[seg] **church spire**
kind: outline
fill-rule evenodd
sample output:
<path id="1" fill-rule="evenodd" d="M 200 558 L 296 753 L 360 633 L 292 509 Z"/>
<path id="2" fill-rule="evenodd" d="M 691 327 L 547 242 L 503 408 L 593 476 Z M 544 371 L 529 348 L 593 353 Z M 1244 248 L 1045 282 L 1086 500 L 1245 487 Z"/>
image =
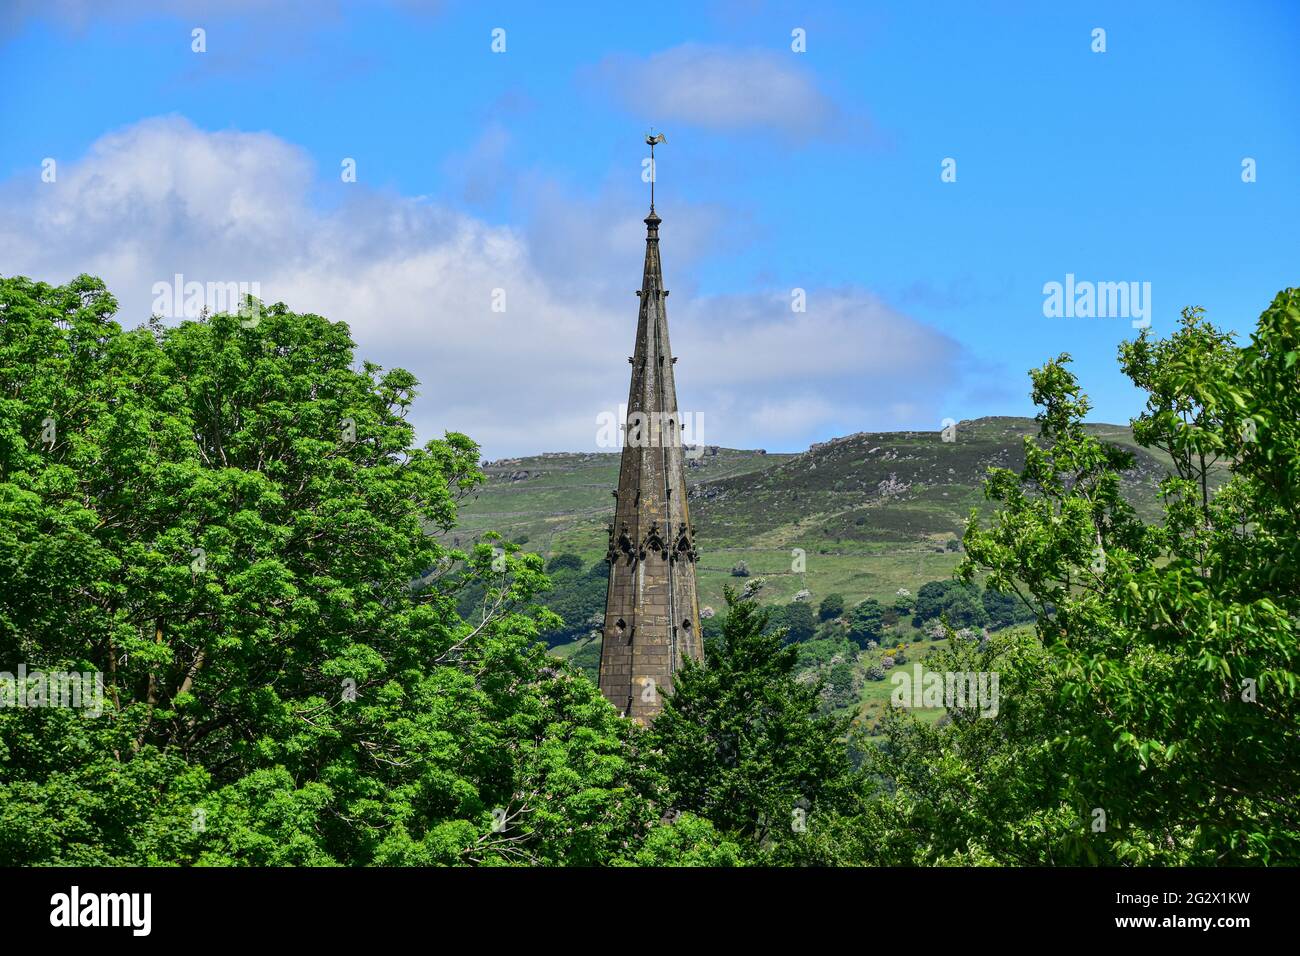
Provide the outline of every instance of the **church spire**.
<path id="1" fill-rule="evenodd" d="M 646 249 L 632 366 L 614 519 L 608 530 L 607 560 L 610 566 L 599 678 L 601 691 L 621 713 L 641 723 L 650 722 L 662 707 L 662 694 L 671 691 L 673 676 L 686 658 L 702 659 L 702 644 L 695 572 L 696 549 L 687 503 L 681 417 L 678 407 L 666 312 L 667 290 L 663 288 L 658 229 L 661 221 L 654 209 L 653 147 L 666 139 L 661 135 L 645 137 L 651 148 L 651 209 L 647 219 Z"/>

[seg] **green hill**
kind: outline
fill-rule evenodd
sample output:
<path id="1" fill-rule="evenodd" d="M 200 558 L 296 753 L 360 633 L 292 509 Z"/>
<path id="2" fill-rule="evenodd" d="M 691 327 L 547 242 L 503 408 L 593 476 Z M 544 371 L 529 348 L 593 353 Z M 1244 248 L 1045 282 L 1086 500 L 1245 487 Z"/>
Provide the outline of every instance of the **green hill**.
<path id="1" fill-rule="evenodd" d="M 1000 417 L 959 422 L 949 442 L 938 432 L 859 433 L 817 444 L 800 454 L 709 447 L 688 469 L 688 495 L 701 556 L 697 567 L 702 613 L 723 608 L 723 586 L 762 577 L 761 600 L 779 606 L 773 624 L 791 624 L 797 594 L 815 608 L 830 593 L 845 597 L 846 615 L 815 622 L 806 609 L 799 665 L 809 679 L 825 680 L 824 703 L 828 709 L 854 711 L 865 725 L 874 729 L 888 695 L 892 656 L 905 646 L 913 660 L 944 644 L 931 616 L 919 617 L 895 608 L 920 598 L 927 582 L 948 581 L 961 557 L 960 538 L 972 507 L 992 515 L 981 486 L 990 467 L 1023 468 L 1023 438 L 1039 433 L 1033 419 Z M 489 480 L 462 508 L 457 545 L 491 529 L 549 558 L 576 555 L 551 567 L 555 589 L 547 600 L 568 625 L 553 637 L 553 651 L 592 673 L 598 665 L 605 582 L 603 559 L 619 464 L 618 453 L 550 454 L 485 463 Z M 1125 479 L 1126 495 L 1148 521 L 1157 519 L 1155 489 L 1169 471 L 1170 461 L 1136 446 L 1128 426 L 1090 425 L 1091 432 L 1134 453 L 1135 463 Z M 869 597 L 879 601 L 885 615 L 882 630 L 866 649 L 849 639 L 848 610 Z M 973 601 L 989 610 L 994 595 L 981 596 L 976 587 Z M 1004 607 L 1000 615 L 975 616 L 996 627 L 995 618 L 1011 621 Z M 970 616 L 953 627 L 981 626 Z M 734 573 L 743 563 L 748 575 Z"/>
<path id="2" fill-rule="evenodd" d="M 723 584 L 736 581 L 730 571 L 741 562 L 766 581 L 763 598 L 783 604 L 807 588 L 815 601 L 832 592 L 842 593 L 851 605 L 867 597 L 890 601 L 900 586 L 915 591 L 923 582 L 948 577 L 960 557 L 957 542 L 972 506 L 990 512 L 981 490 L 988 467 L 1021 468 L 1024 436 L 1038 434 L 1033 419 L 998 417 L 959 422 L 950 443 L 937 432 L 859 433 L 812 446 L 802 454 L 711 448 L 688 469 L 690 504 L 701 554 L 698 570 L 702 605 L 721 606 Z M 550 453 L 487 463 L 488 482 L 461 510 L 460 544 L 490 529 L 546 556 L 573 552 L 590 564 L 604 555 L 619 461 L 618 453 Z M 1133 499 L 1152 518 L 1153 488 L 1166 473 L 1166 464 L 1134 444 L 1128 427 L 1100 424 L 1090 427 L 1098 435 L 1134 451 L 1138 461 L 1128 480 Z M 804 553 L 801 572 L 795 548 Z"/>

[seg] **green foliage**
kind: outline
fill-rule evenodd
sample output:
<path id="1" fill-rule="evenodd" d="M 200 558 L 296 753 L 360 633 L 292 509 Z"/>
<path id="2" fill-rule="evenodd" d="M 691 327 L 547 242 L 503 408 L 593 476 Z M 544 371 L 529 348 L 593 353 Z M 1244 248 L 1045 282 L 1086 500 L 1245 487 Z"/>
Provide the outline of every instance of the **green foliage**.
<path id="1" fill-rule="evenodd" d="M 778 609 L 772 616 L 772 625 L 783 629 L 786 642 L 795 643 L 811 639 L 816 632 L 817 623 L 811 605 L 801 601 L 796 601 Z"/>
<path id="2" fill-rule="evenodd" d="M 821 714 L 819 685 L 795 680 L 798 646 L 784 645 L 781 633 L 767 629 L 769 613 L 751 600 L 740 600 L 730 589 L 723 639 L 706 644 L 704 664 L 687 663 L 675 679 L 675 687 L 649 734 L 653 748 L 661 753 L 670 805 L 709 820 L 720 831 L 742 842 L 763 847 L 799 839 L 789 824 L 796 810 L 810 818 L 851 804 L 858 785 L 841 738 L 847 721 Z"/>
<path id="3" fill-rule="evenodd" d="M 874 641 L 879 642 L 884 630 L 883 612 L 880 603 L 874 599 L 867 599 L 855 606 L 849 618 L 849 635 L 859 646 L 865 648 L 868 642 Z"/>
<path id="4" fill-rule="evenodd" d="M 547 573 L 553 575 L 557 572 L 565 570 L 574 571 L 581 571 L 585 565 L 580 555 L 561 553 L 552 557 L 548 562 L 546 567 Z"/>
<path id="5" fill-rule="evenodd" d="M 838 659 L 842 661 L 851 661 L 857 657 L 858 649 L 842 636 L 817 637 L 817 638 L 797 644 L 797 670 L 801 672 L 832 663 Z"/>
<path id="6" fill-rule="evenodd" d="M 630 861 L 633 865 L 649 867 L 679 866 L 694 867 L 733 867 L 744 865 L 743 845 L 721 836 L 709 821 L 688 813 L 680 813 L 671 824 L 654 828 L 639 849 L 632 855 Z"/>
<path id="7" fill-rule="evenodd" d="M 824 711 L 840 710 L 857 704 L 862 672 L 857 665 L 859 649 L 839 631 L 824 629 L 819 635 L 810 640 L 793 645 L 798 649 L 796 672 L 800 681 L 821 681 L 821 706 Z"/>
<path id="8" fill-rule="evenodd" d="M 944 673 L 997 672 L 999 676 L 999 707 L 996 717 L 987 718 L 974 709 L 950 709 L 947 720 L 930 725 L 897 708 L 886 708 L 881 723 L 885 744 L 864 749 L 864 768 L 890 784 L 870 807 L 864 827 L 881 835 L 866 851 L 886 865 L 1020 865 L 1083 862 L 1084 820 L 1059 795 L 1064 782 L 1045 738 L 1051 724 L 1049 706 L 1057 685 L 1038 642 L 1030 632 L 1010 630 L 996 634 L 983 644 L 956 641 L 926 658 L 926 670 Z"/>
<path id="9" fill-rule="evenodd" d="M 107 705 L 101 717 L 60 709 L 0 708 L 0 857 L 15 864 L 425 864 L 491 862 L 602 863 L 633 847 L 658 820 L 650 799 L 657 785 L 630 729 L 587 681 L 547 658 L 537 636 L 556 619 L 531 603 L 545 583 L 540 558 L 485 540 L 468 554 L 443 547 L 459 498 L 480 481 L 477 446 L 460 434 L 413 448 L 407 413 L 417 384 L 407 372 L 358 364 L 346 326 L 273 305 L 251 327 L 228 315 L 127 332 L 111 321 L 116 305 L 99 281 L 83 276 L 64 288 L 16 279 L 0 279 L 0 670 L 94 670 L 105 675 Z M 456 614 L 457 588 L 482 595 L 469 621 Z"/>
<path id="10" fill-rule="evenodd" d="M 548 645 L 553 646 L 587 636 L 593 631 L 599 631 L 602 623 L 608 588 L 609 565 L 603 560 L 594 562 L 590 568 L 584 570 L 580 559 L 573 555 L 561 555 L 551 561 L 550 586 L 545 593 L 547 607 L 559 616 L 563 623 L 544 634 Z"/>
<path id="11" fill-rule="evenodd" d="M 820 603 L 818 610 L 818 618 L 822 621 L 828 621 L 842 616 L 845 610 L 845 600 L 842 594 L 832 593 L 825 596 Z"/>
<path id="12" fill-rule="evenodd" d="M 987 618 L 987 625 L 993 629 L 999 629 L 1036 620 L 1036 614 L 1030 606 L 1014 594 L 1004 594 L 992 589 L 987 589 L 982 592 L 981 603 Z"/>
<path id="13" fill-rule="evenodd" d="M 988 615 L 982 602 L 978 585 L 955 580 L 931 581 L 921 586 L 916 597 L 913 622 L 920 627 L 926 622 L 944 616 L 950 625 L 957 628 L 972 627 L 982 627 L 989 623 Z"/>
<path id="14" fill-rule="evenodd" d="M 893 784 L 882 825 L 921 839 L 906 861 L 983 863 L 1274 864 L 1300 861 L 1300 815 L 1292 795 L 1300 788 L 1300 639 L 1300 513 L 1295 476 L 1300 473 L 1300 390 L 1296 386 L 1300 333 L 1300 290 L 1286 290 L 1264 312 L 1249 347 L 1238 349 L 1191 308 L 1174 336 L 1157 342 L 1147 333 L 1119 350 L 1122 369 L 1147 396 L 1146 410 L 1133 424 L 1137 440 L 1168 455 L 1174 471 L 1159 488 L 1165 520 L 1147 524 L 1121 494 L 1121 473 L 1133 463 L 1133 455 L 1101 441 L 1081 424 L 1089 405 L 1062 356 L 1032 373 L 1042 439 L 1026 442 L 1024 470 L 991 469 L 986 492 L 1002 508 L 987 528 L 974 517 L 965 536 L 964 576 L 987 571 L 990 587 L 1022 597 L 1037 613 L 1038 642 L 995 638 L 982 645 L 958 642 L 948 667 L 1000 671 L 1002 708 L 993 721 L 955 714 L 946 727 L 929 729 L 895 715 L 877 769 Z M 1225 464 L 1230 480 L 1215 481 Z"/>
<path id="15" fill-rule="evenodd" d="M 1090 406 L 1062 356 L 1032 373 L 1040 436 L 1024 442 L 1022 467 L 990 470 L 985 490 L 997 513 L 967 526 L 960 581 L 932 581 L 887 609 L 939 628 L 1006 628 L 917 658 L 929 672 L 994 672 L 1000 677 L 997 716 L 952 706 L 937 724 L 887 707 L 879 745 L 854 736 L 837 710 L 883 692 L 887 657 L 855 648 L 884 638 L 886 608 L 867 599 L 847 615 L 839 594 L 767 610 L 727 589 L 727 611 L 704 621 L 706 661 L 686 663 L 651 730 L 621 720 L 584 675 L 548 655 L 544 638 L 585 634 L 604 605 L 606 566 L 561 553 L 548 564 L 489 532 L 464 551 L 447 546 L 462 498 L 482 482 L 476 445 L 457 433 L 415 448 L 407 417 L 417 384 L 408 373 L 356 362 L 347 326 L 273 305 L 253 325 L 227 315 L 124 332 L 103 284 L 84 276 L 64 287 L 0 278 L 0 670 L 102 672 L 107 695 L 102 716 L 60 708 L 0 708 L 0 859 L 19 865 L 303 865 L 1176 864 L 1279 864 L 1300 862 L 1300 634 L 1300 290 L 1280 293 L 1243 349 L 1191 309 L 1168 340 L 1143 335 L 1120 349 L 1121 368 L 1148 399 L 1132 430 L 1140 450 L 1110 444 L 1082 422 Z M 873 448 L 842 442 L 820 453 L 830 468 L 776 467 L 786 479 L 842 482 Z M 1134 467 L 1170 463 L 1154 501 L 1135 497 Z"/>

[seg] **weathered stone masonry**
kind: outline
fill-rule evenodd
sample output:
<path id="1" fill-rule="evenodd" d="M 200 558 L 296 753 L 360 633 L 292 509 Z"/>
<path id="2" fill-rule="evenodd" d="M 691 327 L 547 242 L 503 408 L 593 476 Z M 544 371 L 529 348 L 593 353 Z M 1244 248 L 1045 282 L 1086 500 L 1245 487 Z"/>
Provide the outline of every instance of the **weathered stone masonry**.
<path id="1" fill-rule="evenodd" d="M 672 689 L 673 676 L 686 658 L 701 659 L 702 643 L 695 571 L 697 554 L 688 511 L 682 443 L 682 424 L 678 410 L 666 312 L 667 291 L 663 287 L 658 230 L 660 223 L 652 202 L 647 224 L 646 250 L 631 379 L 614 519 L 610 526 L 607 559 L 611 564 L 604 625 L 599 682 L 602 694 L 627 717 L 646 724 L 662 709 L 662 694 Z"/>

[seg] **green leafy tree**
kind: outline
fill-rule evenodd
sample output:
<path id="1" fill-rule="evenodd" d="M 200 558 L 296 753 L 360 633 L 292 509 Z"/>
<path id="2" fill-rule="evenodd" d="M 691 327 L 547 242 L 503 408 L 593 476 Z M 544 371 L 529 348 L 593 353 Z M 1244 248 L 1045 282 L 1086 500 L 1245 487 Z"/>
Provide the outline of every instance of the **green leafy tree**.
<path id="1" fill-rule="evenodd" d="M 1079 814 L 1061 794 L 1067 777 L 1051 744 L 1058 729 L 1052 720 L 1059 680 L 1037 638 L 1026 629 L 999 632 L 983 643 L 954 641 L 926 658 L 926 672 L 945 674 L 999 674 L 996 716 L 978 707 L 950 707 L 942 721 L 929 724 L 894 706 L 885 709 L 880 724 L 884 745 L 861 747 L 864 769 L 886 783 L 861 818 L 839 821 L 838 839 L 848 848 L 838 850 L 877 865 L 1043 865 L 1087 862 L 1086 838 Z"/>
<path id="2" fill-rule="evenodd" d="M 949 593 L 942 615 L 953 628 L 979 628 L 988 624 L 988 617 L 977 586 L 953 588 Z"/>
<path id="3" fill-rule="evenodd" d="M 873 598 L 868 598 L 854 607 L 849 619 L 849 637 L 861 647 L 865 647 L 868 642 L 880 640 L 884 630 L 883 610 L 879 602 Z"/>
<path id="4" fill-rule="evenodd" d="M 800 839 L 801 833 L 791 825 L 795 819 L 814 820 L 820 812 L 831 813 L 853 804 L 859 786 L 842 739 L 848 721 L 820 713 L 821 684 L 796 680 L 797 646 L 783 644 L 783 634 L 768 628 L 769 612 L 752 600 L 742 600 L 727 588 L 728 611 L 722 639 L 706 643 L 704 663 L 687 662 L 675 678 L 673 691 L 649 733 L 654 749 L 660 752 L 671 807 L 708 819 L 719 831 L 745 843 L 752 850 Z"/>
<path id="5" fill-rule="evenodd" d="M 709 821 L 688 813 L 681 813 L 667 825 L 655 827 L 628 861 L 633 865 L 648 867 L 734 867 L 744 865 L 745 857 L 743 846 L 720 835 Z"/>
<path id="6" fill-rule="evenodd" d="M 1026 442 L 1023 471 L 992 470 L 985 491 L 1001 508 L 987 528 L 974 519 L 965 536 L 964 576 L 986 571 L 992 586 L 1025 599 L 1038 613 L 1036 645 L 967 644 L 953 652 L 977 656 L 1001 645 L 1002 706 L 995 720 L 957 720 L 942 728 L 921 729 L 897 717 L 880 772 L 895 783 L 888 809 L 908 833 L 922 832 L 917 862 L 1243 864 L 1296 862 L 1300 857 L 1300 815 L 1291 796 L 1300 784 L 1300 644 L 1295 627 L 1300 605 L 1300 520 L 1295 475 L 1300 473 L 1300 390 L 1295 387 L 1300 341 L 1300 290 L 1286 290 L 1261 317 L 1249 347 L 1239 348 L 1190 309 L 1171 338 L 1158 342 L 1147 333 L 1120 349 L 1121 366 L 1148 399 L 1134 426 L 1137 441 L 1168 456 L 1173 471 L 1160 487 L 1163 522 L 1144 524 L 1121 494 L 1120 479 L 1133 457 L 1083 428 L 1089 405 L 1062 356 L 1032 373 L 1041 435 Z M 939 778 L 928 778 L 920 768 L 943 768 Z"/>
<path id="7" fill-rule="evenodd" d="M 773 625 L 783 630 L 786 641 L 792 643 L 807 641 L 815 635 L 817 624 L 812 606 L 806 602 L 796 601 L 782 607 L 774 617 Z"/>
<path id="8" fill-rule="evenodd" d="M 1036 620 L 1035 612 L 1023 601 L 1014 595 L 1001 593 L 993 589 L 985 589 L 981 596 L 981 603 L 987 617 L 988 626 L 995 629 L 1005 628 L 1014 624 Z"/>
<path id="9" fill-rule="evenodd" d="M 842 616 L 845 610 L 845 600 L 842 594 L 832 593 L 825 596 L 820 603 L 818 610 L 818 617 L 820 621 L 828 621 Z"/>
<path id="10" fill-rule="evenodd" d="M 272 305 L 253 323 L 231 314 L 125 332 L 112 319 L 117 305 L 98 280 L 83 276 L 65 287 L 0 278 L 0 670 L 88 670 L 103 674 L 106 699 L 101 717 L 57 708 L 0 708 L 0 858 L 20 864 L 265 864 L 602 863 L 632 850 L 659 819 L 651 800 L 657 785 L 631 731 L 586 680 L 547 657 L 537 637 L 556 620 L 532 602 L 545 583 L 539 558 L 488 537 L 467 554 L 443 547 L 460 497 L 482 480 L 476 445 L 457 433 L 416 448 L 407 416 L 417 383 L 408 373 L 355 362 L 347 326 Z M 476 586 L 482 596 L 468 620 L 456 613 L 457 589 Z"/>
<path id="11" fill-rule="evenodd" d="M 561 625 L 545 633 L 545 640 L 552 646 L 586 637 L 594 630 L 599 631 L 607 596 L 609 565 L 602 559 L 585 570 L 577 556 L 567 555 L 555 560 L 561 561 L 549 575 L 550 585 L 544 593 L 547 607 L 561 618 Z M 576 569 L 570 562 L 569 558 L 578 560 Z"/>
<path id="12" fill-rule="evenodd" d="M 959 586 L 959 582 L 953 580 L 930 581 L 922 585 L 918 590 L 915 601 L 914 610 L 915 618 L 918 625 L 941 615 L 946 609 L 950 599 L 950 594 Z"/>
<path id="13" fill-rule="evenodd" d="M 721 612 L 708 617 L 702 617 L 701 625 L 702 631 L 702 638 L 704 642 L 716 639 L 721 636 L 724 628 L 726 613 L 725 609 Z"/>
<path id="14" fill-rule="evenodd" d="M 577 571 L 582 571 L 585 564 L 579 555 L 567 553 L 561 553 L 553 556 L 548 562 L 546 567 L 547 573 L 553 575 L 557 572 L 564 570 Z"/>
<path id="15" fill-rule="evenodd" d="M 977 584 L 950 579 L 923 584 L 917 594 L 914 613 L 914 623 L 918 626 L 940 617 L 945 617 L 954 628 L 981 627 L 988 623 L 988 616 L 981 599 L 980 590 Z"/>

